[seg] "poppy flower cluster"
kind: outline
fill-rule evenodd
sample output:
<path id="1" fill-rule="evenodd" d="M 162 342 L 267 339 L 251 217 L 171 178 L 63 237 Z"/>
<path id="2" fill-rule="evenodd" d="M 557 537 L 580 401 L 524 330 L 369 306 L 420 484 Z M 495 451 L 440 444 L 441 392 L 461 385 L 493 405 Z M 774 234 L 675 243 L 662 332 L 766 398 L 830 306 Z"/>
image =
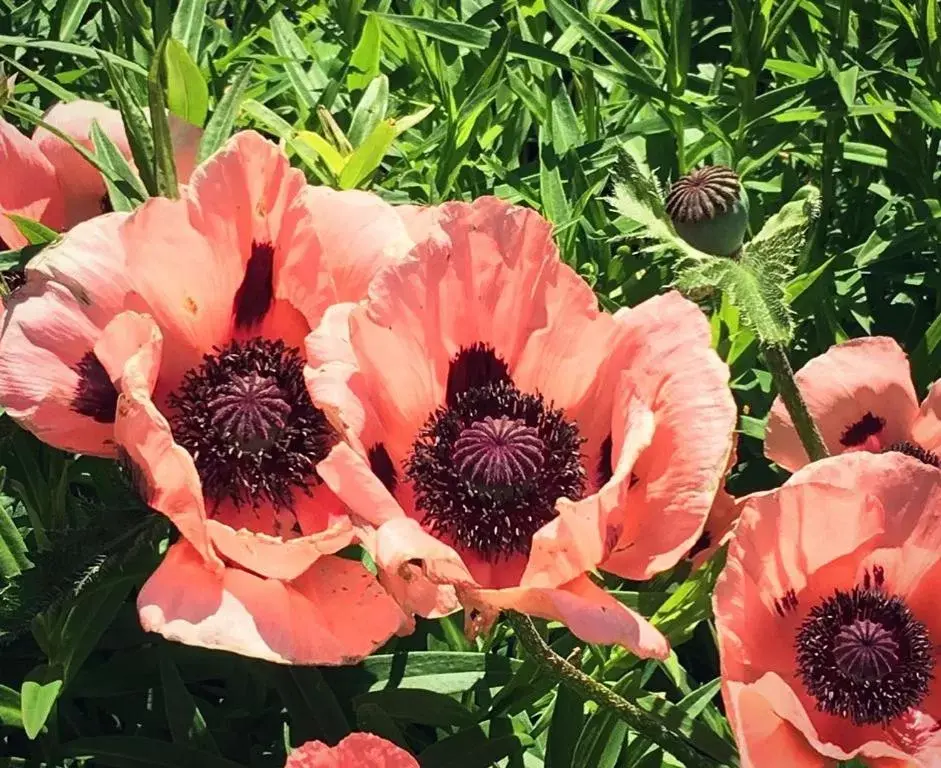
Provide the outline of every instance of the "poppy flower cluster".
<path id="1" fill-rule="evenodd" d="M 737 500 L 740 514 L 714 597 L 725 705 L 740 748 L 743 766 L 831 766 L 851 760 L 876 768 L 927 768 L 941 764 L 941 690 L 937 682 L 941 640 L 937 583 L 941 575 L 941 473 L 939 469 L 938 386 L 918 405 L 905 354 L 891 338 L 867 338 L 841 344 L 807 363 L 795 377 L 832 457 L 810 464 L 781 401 L 772 406 L 765 449 L 768 457 L 795 473 L 780 488 Z"/>
<path id="2" fill-rule="evenodd" d="M 700 540 L 731 457 L 736 411 L 728 386 L 728 368 L 711 348 L 708 322 L 697 306 L 673 292 L 611 315 L 600 310 L 589 286 L 559 257 L 549 223 L 534 212 L 493 198 L 428 207 L 389 205 L 374 194 L 310 186 L 277 145 L 246 130 L 190 173 L 183 172 L 180 199 L 151 198 L 132 213 L 100 213 L 85 220 L 46 219 L 69 232 L 27 264 L 25 284 L 6 299 L 0 330 L 0 405 L 21 425 L 56 448 L 119 460 L 148 507 L 166 516 L 180 534 L 137 597 L 141 624 L 174 640 L 289 664 L 352 664 L 414 626 L 415 616 L 437 617 L 464 609 L 469 634 L 485 631 L 506 608 L 562 622 L 585 641 L 622 644 L 643 657 L 666 657 L 668 641 L 648 621 L 597 585 L 596 571 L 642 580 L 677 564 Z M 5 209 L 40 218 L 60 203 L 51 183 L 43 208 L 0 199 Z M 37 163 L 28 139 L 0 146 L 5 158 Z M 73 176 L 49 174 L 60 187 Z"/>

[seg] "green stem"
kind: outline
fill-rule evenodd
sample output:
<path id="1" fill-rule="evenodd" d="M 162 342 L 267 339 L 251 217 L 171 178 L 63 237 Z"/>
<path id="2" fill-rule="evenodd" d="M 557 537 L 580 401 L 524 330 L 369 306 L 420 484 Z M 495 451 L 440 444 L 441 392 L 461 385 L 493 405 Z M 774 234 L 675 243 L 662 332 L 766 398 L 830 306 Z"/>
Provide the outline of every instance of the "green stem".
<path id="1" fill-rule="evenodd" d="M 763 355 L 778 392 L 789 414 L 810 461 L 815 461 L 825 458 L 829 455 L 822 437 L 813 420 L 799 390 L 783 344 L 775 343 L 762 346 Z"/>
<path id="2" fill-rule="evenodd" d="M 520 643 L 535 663 L 548 675 L 588 699 L 603 707 L 609 708 L 635 731 L 648 738 L 678 759 L 684 765 L 706 768 L 724 765 L 702 752 L 680 735 L 672 731 L 647 713 L 606 686 L 587 675 L 553 651 L 539 634 L 529 617 L 515 612 L 506 612 L 507 617 Z"/>

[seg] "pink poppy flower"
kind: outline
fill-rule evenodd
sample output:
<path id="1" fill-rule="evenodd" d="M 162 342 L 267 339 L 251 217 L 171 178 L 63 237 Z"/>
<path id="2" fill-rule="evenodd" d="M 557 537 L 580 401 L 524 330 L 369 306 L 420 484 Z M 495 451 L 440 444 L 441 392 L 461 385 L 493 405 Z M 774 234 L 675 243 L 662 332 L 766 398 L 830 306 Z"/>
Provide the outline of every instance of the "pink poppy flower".
<path id="1" fill-rule="evenodd" d="M 813 463 L 798 472 L 779 489 L 748 498 L 729 550 L 727 565 L 718 582 L 713 601 L 719 640 L 724 700 L 740 748 L 743 768 L 831 766 L 858 757 L 864 764 L 881 768 L 941 766 L 941 689 L 936 679 L 941 636 L 938 596 L 941 573 L 941 472 L 905 455 L 857 452 Z"/>
<path id="2" fill-rule="evenodd" d="M 418 768 L 419 764 L 413 756 L 391 742 L 369 733 L 351 733 L 334 747 L 330 747 L 319 741 L 308 742 L 295 750 L 289 755 L 285 768 Z"/>
<path id="3" fill-rule="evenodd" d="M 317 467 L 339 438 L 306 391 L 301 350 L 304 337 L 332 302 L 360 299 L 375 269 L 405 256 L 412 243 L 395 209 L 371 194 L 310 187 L 277 147 L 253 132 L 243 132 L 197 170 L 180 200 L 150 199 L 132 215 L 111 214 L 80 225 L 28 266 L 28 281 L 7 306 L 0 335 L 0 402 L 18 422 L 55 446 L 121 458 L 150 507 L 165 514 L 183 534 L 141 592 L 138 600 L 142 626 L 176 640 L 282 662 L 336 664 L 363 657 L 408 623 L 398 606 L 359 563 L 335 555 L 356 539 L 344 506 L 319 480 Z"/>
<path id="4" fill-rule="evenodd" d="M 697 308 L 674 292 L 612 316 L 600 311 L 591 289 L 559 258 L 548 223 L 533 212 L 487 197 L 471 204 L 451 203 L 433 211 L 413 211 L 408 223 L 414 237 L 423 225 L 426 233 L 410 261 L 386 269 L 375 279 L 365 306 L 334 306 L 307 342 L 311 393 L 349 440 L 322 463 L 321 476 L 358 516 L 379 528 L 369 543 L 388 588 L 411 610 L 432 617 L 466 606 L 473 630 L 488 626 L 503 608 L 562 621 L 587 642 L 622 643 L 645 656 L 665 656 L 667 642 L 649 623 L 596 586 L 586 574 L 600 566 L 634 578 L 645 578 L 676 563 L 699 537 L 730 453 L 736 410 L 727 386 L 728 370 L 710 348 L 708 324 Z"/>
<path id="5" fill-rule="evenodd" d="M 913 386 L 907 356 L 893 339 L 885 337 L 866 337 L 852 340 L 832 347 L 824 354 L 813 359 L 796 373 L 796 381 L 831 455 L 854 451 L 900 451 L 937 466 L 941 465 L 941 387 L 934 385 L 920 406 Z M 778 397 L 773 404 L 768 423 L 765 451 L 769 458 L 791 472 L 808 463 L 807 456 L 783 404 Z"/>
<path id="6" fill-rule="evenodd" d="M 0 163 L 4 169 L 0 182 L 0 214 L 12 213 L 36 220 L 57 231 L 62 231 L 111 209 L 106 187 L 100 173 L 66 142 L 44 127 L 37 127 L 31 140 L 0 118 Z M 79 100 L 55 104 L 44 117 L 44 121 L 90 150 L 94 149 L 91 134 L 92 125 L 95 120 L 130 162 L 132 157 L 119 111 L 98 103 Z M 171 130 L 180 181 L 184 184 L 192 172 L 202 130 L 170 115 Z M 7 217 L 0 215 L 0 249 L 21 248 L 27 241 Z"/>

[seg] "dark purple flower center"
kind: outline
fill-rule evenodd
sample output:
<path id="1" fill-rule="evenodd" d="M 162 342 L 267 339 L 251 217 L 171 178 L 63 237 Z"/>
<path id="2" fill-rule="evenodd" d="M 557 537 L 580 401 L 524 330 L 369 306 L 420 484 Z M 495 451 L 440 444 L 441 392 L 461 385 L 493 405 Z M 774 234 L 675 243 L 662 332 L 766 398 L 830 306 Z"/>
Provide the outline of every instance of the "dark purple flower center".
<path id="1" fill-rule="evenodd" d="M 478 482 L 491 486 L 524 482 L 537 473 L 543 464 L 545 447 L 536 429 L 528 426 L 522 420 L 488 417 L 463 429 L 454 445 L 452 457 L 461 475 L 470 482 Z"/>
<path id="2" fill-rule="evenodd" d="M 816 699 L 818 708 L 829 714 L 851 720 L 855 724 L 884 724 L 922 702 L 927 694 L 935 663 L 933 647 L 926 626 L 916 619 L 902 598 L 882 591 L 882 569 L 876 569 L 875 589 L 868 576 L 863 585 L 848 592 L 837 590 L 811 609 L 797 632 L 796 643 L 798 673 L 807 691 Z"/>
<path id="3" fill-rule="evenodd" d="M 445 405 L 430 415 L 413 446 L 404 468 L 414 487 L 416 506 L 424 514 L 423 522 L 433 533 L 492 562 L 504 557 L 529 553 L 534 533 L 556 516 L 555 503 L 560 498 L 581 499 L 587 481 L 581 454 L 582 441 L 577 426 L 537 395 L 521 392 L 509 379 L 506 365 L 488 348 L 476 345 L 459 353 L 451 365 Z"/>
<path id="4" fill-rule="evenodd" d="M 173 438 L 193 456 L 206 496 L 216 504 L 228 499 L 238 506 L 271 503 L 278 509 L 291 509 L 296 488 L 308 493 L 319 480 L 314 467 L 325 457 L 337 438 L 322 412 L 312 404 L 304 382 L 303 363 L 298 350 L 286 347 L 283 342 L 257 338 L 246 341 L 235 341 L 204 358 L 203 364 L 187 372 L 177 390 L 169 398 Z"/>
<path id="5" fill-rule="evenodd" d="M 867 619 L 859 619 L 842 628 L 836 637 L 833 648 L 834 657 L 839 668 L 844 675 L 858 681 L 876 681 L 890 673 L 899 663 L 899 644 L 891 632 L 882 625 Z"/>

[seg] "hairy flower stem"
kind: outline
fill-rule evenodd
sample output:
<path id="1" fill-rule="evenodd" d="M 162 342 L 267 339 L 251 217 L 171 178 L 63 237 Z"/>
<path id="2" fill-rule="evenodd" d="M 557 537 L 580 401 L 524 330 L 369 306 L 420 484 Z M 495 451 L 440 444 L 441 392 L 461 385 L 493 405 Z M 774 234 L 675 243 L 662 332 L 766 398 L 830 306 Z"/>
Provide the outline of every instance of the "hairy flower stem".
<path id="1" fill-rule="evenodd" d="M 518 640 L 532 660 L 548 675 L 587 699 L 610 709 L 636 732 L 649 739 L 678 759 L 684 765 L 707 768 L 727 765 L 702 752 L 680 734 L 673 731 L 634 704 L 619 695 L 610 688 L 587 675 L 557 654 L 547 645 L 528 616 L 511 611 L 505 614 Z"/>
<path id="2" fill-rule="evenodd" d="M 779 343 L 762 345 L 762 353 L 778 392 L 789 414 L 810 461 L 815 461 L 825 458 L 829 455 L 822 437 L 813 420 L 796 384 L 793 371 L 788 360 L 784 345 Z"/>

